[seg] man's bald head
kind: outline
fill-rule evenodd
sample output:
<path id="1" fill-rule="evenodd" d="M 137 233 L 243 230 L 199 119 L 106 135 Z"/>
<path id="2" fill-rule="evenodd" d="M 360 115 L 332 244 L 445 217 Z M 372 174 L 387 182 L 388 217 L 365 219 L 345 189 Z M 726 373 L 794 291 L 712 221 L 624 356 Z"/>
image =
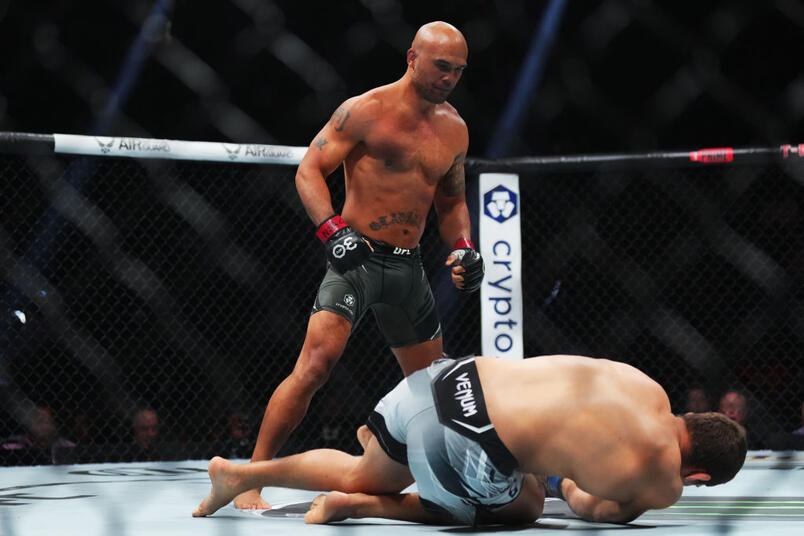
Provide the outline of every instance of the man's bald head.
<path id="1" fill-rule="evenodd" d="M 446 22 L 436 21 L 425 24 L 417 31 L 407 55 L 408 70 L 405 75 L 421 98 L 435 104 L 443 103 L 460 78 L 466 66 L 468 50 L 464 37 L 458 29 Z"/>
<path id="2" fill-rule="evenodd" d="M 434 21 L 421 26 L 414 37 L 411 47 L 418 53 L 425 51 L 442 50 L 447 50 L 452 53 L 457 53 L 465 58 L 468 54 L 468 48 L 464 37 L 460 31 L 451 24 L 441 21 Z"/>

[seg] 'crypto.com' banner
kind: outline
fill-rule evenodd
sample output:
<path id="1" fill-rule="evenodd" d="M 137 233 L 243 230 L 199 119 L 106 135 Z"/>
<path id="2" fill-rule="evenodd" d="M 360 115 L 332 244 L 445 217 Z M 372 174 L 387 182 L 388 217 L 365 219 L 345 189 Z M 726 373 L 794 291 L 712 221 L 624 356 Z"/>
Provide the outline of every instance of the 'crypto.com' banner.
<path id="1" fill-rule="evenodd" d="M 481 289 L 482 355 L 523 359 L 521 269 L 521 244 L 518 175 L 512 174 L 484 173 L 479 176 L 480 207 L 479 224 L 480 251 L 485 262 L 485 277 Z"/>

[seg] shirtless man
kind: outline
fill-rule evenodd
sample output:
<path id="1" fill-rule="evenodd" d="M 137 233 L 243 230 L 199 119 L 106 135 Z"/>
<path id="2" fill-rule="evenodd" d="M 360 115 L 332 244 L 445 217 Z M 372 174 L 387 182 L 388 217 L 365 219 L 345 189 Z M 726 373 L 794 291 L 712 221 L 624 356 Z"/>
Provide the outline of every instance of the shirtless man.
<path id="1" fill-rule="evenodd" d="M 229 502 L 239 491 L 259 484 L 317 490 L 339 490 L 316 498 L 304 521 L 322 523 L 350 518 L 379 517 L 428 523 L 518 523 L 534 521 L 541 514 L 545 495 L 562 497 L 576 515 L 588 521 L 622 523 L 631 521 L 649 509 L 667 508 L 679 499 L 684 485 L 716 485 L 729 481 L 743 465 L 746 453 L 745 430 L 738 424 L 718 413 L 673 415 L 667 394 L 659 385 L 637 369 L 622 363 L 578 356 L 558 355 L 515 361 L 482 357 L 438 360 L 428 367 L 409 376 L 379 402 L 369 419 L 364 455 L 359 458 L 334 450 L 316 450 L 264 463 L 236 465 L 217 457 L 208 466 L 213 489 L 192 515 L 207 516 Z M 419 494 L 397 494 L 415 480 Z M 555 475 L 547 480 L 533 475 Z"/>
<path id="2" fill-rule="evenodd" d="M 407 70 L 400 80 L 346 100 L 314 139 L 299 166 L 296 177 L 297 191 L 310 218 L 318 227 L 317 236 L 324 242 L 329 266 L 316 297 L 302 349 L 292 373 L 277 388 L 267 405 L 251 461 L 271 460 L 303 418 L 314 394 L 325 383 L 343 351 L 352 330 L 369 308 L 373 309 L 381 331 L 405 375 L 427 366 L 442 354 L 441 328 L 433 297 L 421 263 L 418 246 L 431 205 L 435 207 L 441 239 L 454 250 L 445 260 L 456 288 L 470 292 L 479 289 L 483 275 L 483 262 L 470 241 L 470 221 L 465 199 L 464 161 L 468 146 L 468 129 L 454 108 L 445 101 L 466 68 L 467 45 L 460 31 L 445 22 L 433 22 L 420 27 L 407 54 Z M 343 163 L 347 193 L 341 216 L 335 213 L 325 178 Z M 270 508 L 255 489 L 235 499 L 237 508 Z"/>

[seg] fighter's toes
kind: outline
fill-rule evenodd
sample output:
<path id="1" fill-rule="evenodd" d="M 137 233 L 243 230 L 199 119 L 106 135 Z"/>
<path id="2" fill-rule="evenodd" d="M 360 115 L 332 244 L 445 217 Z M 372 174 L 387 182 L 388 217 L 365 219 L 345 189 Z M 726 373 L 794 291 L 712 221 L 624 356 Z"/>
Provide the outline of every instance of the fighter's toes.
<path id="1" fill-rule="evenodd" d="M 213 513 L 215 511 L 210 509 L 209 505 L 211 501 L 211 494 L 207 497 L 206 497 L 192 513 L 192 517 L 205 517 Z"/>

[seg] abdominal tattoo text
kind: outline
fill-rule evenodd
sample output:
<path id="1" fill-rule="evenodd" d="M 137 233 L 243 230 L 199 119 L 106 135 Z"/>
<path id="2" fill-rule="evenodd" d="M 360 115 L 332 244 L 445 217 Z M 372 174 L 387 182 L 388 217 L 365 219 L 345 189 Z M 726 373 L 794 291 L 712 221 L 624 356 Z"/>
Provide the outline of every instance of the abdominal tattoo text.
<path id="1" fill-rule="evenodd" d="M 413 212 L 402 212 L 400 213 L 392 213 L 387 216 L 379 216 L 376 221 L 372 221 L 369 225 L 371 229 L 376 231 L 394 225 L 407 225 L 419 228 L 422 220 L 420 216 Z"/>

